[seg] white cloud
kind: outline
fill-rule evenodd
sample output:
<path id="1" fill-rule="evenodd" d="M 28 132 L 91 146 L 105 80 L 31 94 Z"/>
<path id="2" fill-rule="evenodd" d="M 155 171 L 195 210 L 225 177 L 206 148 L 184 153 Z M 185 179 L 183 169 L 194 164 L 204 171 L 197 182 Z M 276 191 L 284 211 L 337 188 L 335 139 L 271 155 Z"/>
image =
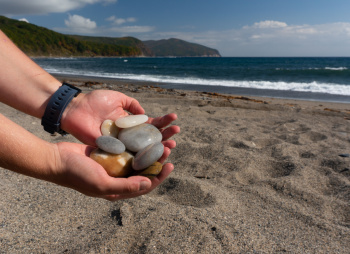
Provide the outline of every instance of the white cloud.
<path id="1" fill-rule="evenodd" d="M 283 25 L 269 29 L 254 26 L 233 32 L 241 40 L 234 46 L 244 54 L 249 54 L 249 50 L 251 50 L 260 53 L 254 53 L 266 56 L 278 56 L 282 55 L 293 56 L 350 56 L 350 23 L 331 23 L 327 24 L 310 25 L 308 24 L 302 25 Z M 227 40 L 231 40 L 228 36 Z M 239 54 L 238 50 L 234 50 Z"/>
<path id="2" fill-rule="evenodd" d="M 242 29 L 237 31 L 241 39 L 245 39 L 246 41 L 250 39 L 261 40 L 272 40 L 272 39 L 280 41 L 286 40 L 297 41 L 302 42 L 306 40 L 312 40 L 319 39 L 320 42 L 325 41 L 333 41 L 339 36 L 344 39 L 350 35 L 350 23 L 336 23 L 313 25 L 288 25 L 282 22 L 260 22 L 255 24 L 252 26 L 246 26 Z"/>
<path id="3" fill-rule="evenodd" d="M 88 18 L 83 17 L 78 15 L 70 15 L 68 19 L 69 20 L 65 20 L 65 23 L 68 28 L 73 32 L 91 32 L 97 27 L 96 22 L 92 21 Z"/>
<path id="4" fill-rule="evenodd" d="M 121 18 L 117 18 L 116 16 L 112 16 L 108 18 L 105 20 L 112 22 L 113 22 L 113 24 L 117 25 L 121 25 L 125 23 L 129 23 L 136 22 L 136 18 L 132 17 L 126 18 L 127 19 Z"/>
<path id="5" fill-rule="evenodd" d="M 105 19 L 108 21 L 113 22 L 116 18 L 116 16 L 112 15 L 114 16 L 111 16 Z"/>
<path id="6" fill-rule="evenodd" d="M 42 14 L 55 13 L 60 13 L 69 11 L 86 6 L 86 5 L 99 3 L 103 4 L 107 4 L 116 3 L 118 0 L 43 0 L 0 0 L 0 6 L 1 14 L 4 15 Z"/>
<path id="7" fill-rule="evenodd" d="M 114 23 L 118 25 L 119 25 L 123 24 L 127 22 L 125 19 L 119 18 L 115 20 L 114 19 Z"/>
<path id="8" fill-rule="evenodd" d="M 19 19 L 19 21 L 23 21 L 24 22 L 29 23 L 29 22 L 26 18 L 23 18 Z"/>
<path id="9" fill-rule="evenodd" d="M 125 20 L 128 22 L 136 22 L 137 20 L 137 19 L 133 17 L 130 17 Z"/>
<path id="10" fill-rule="evenodd" d="M 112 22 L 112 25 L 108 26 L 98 26 L 96 22 L 88 18 L 83 17 L 79 15 L 69 15 L 68 19 L 65 20 L 66 28 L 53 28 L 58 32 L 70 34 L 92 34 L 95 36 L 113 36 L 117 37 L 122 36 L 126 36 L 132 34 L 148 33 L 153 31 L 156 29 L 152 26 L 122 26 L 120 25 L 129 22 L 134 22 L 137 20 L 134 18 L 120 19 L 115 16 L 108 17 L 106 20 Z"/>
<path id="11" fill-rule="evenodd" d="M 134 33 L 147 33 L 151 32 L 155 30 L 155 28 L 151 26 L 123 26 L 121 27 L 114 27 L 108 30 L 108 31 L 116 33 L 121 33 L 125 34 Z"/>
<path id="12" fill-rule="evenodd" d="M 263 29 L 276 28 L 280 28 L 287 27 L 287 24 L 283 22 L 268 20 L 265 21 L 257 22 L 251 27 L 256 28 Z M 247 29 L 251 28 L 248 26 L 243 27 Z"/>

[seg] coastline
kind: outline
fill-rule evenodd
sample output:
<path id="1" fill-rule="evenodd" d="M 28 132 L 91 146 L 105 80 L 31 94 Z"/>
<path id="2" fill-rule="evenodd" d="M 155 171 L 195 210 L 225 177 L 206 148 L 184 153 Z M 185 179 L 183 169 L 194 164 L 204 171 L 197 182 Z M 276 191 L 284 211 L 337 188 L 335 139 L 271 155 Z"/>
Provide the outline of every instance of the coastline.
<path id="1" fill-rule="evenodd" d="M 62 74 L 51 74 L 61 80 L 83 81 L 87 81 L 103 83 L 111 83 L 130 84 L 138 86 L 146 85 L 158 86 L 165 89 L 171 89 L 187 91 L 208 92 L 235 95 L 259 97 L 291 100 L 306 101 L 344 103 L 350 103 L 350 96 L 338 95 L 333 94 L 317 93 L 293 91 L 280 90 L 262 89 L 245 88 L 233 87 L 219 86 L 197 85 L 163 83 L 147 81 L 131 80 L 125 80 L 121 79 L 96 77 L 89 76 L 85 76 Z"/>
<path id="2" fill-rule="evenodd" d="M 182 130 L 174 138 L 178 145 L 167 160 L 175 165 L 175 170 L 164 183 L 151 193 L 138 198 L 111 203 L 103 200 L 87 197 L 72 190 L 0 169 L 1 188 L 4 194 L 0 198 L 0 231 L 2 251 L 6 253 L 31 253 L 35 252 L 58 253 L 261 253 L 347 253 L 350 248 L 350 158 L 338 156 L 350 153 L 350 103 L 275 98 L 168 88 L 160 84 L 122 80 L 55 75 L 61 81 L 67 81 L 87 92 L 97 89 L 117 90 L 137 99 L 151 118 L 173 112 L 179 114 L 176 123 Z M 24 127 L 35 135 L 50 142 L 78 142 L 73 136 L 50 136 L 42 130 L 39 120 L 0 104 L 0 113 Z"/>

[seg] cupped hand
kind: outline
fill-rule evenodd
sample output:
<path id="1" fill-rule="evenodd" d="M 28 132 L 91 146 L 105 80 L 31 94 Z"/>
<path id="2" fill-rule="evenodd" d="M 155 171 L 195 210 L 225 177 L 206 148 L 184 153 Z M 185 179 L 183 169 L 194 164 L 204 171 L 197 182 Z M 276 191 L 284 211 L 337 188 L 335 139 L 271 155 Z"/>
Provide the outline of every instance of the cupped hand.
<path id="1" fill-rule="evenodd" d="M 96 90 L 86 94 L 81 94 L 77 97 L 69 104 L 62 117 L 61 124 L 62 129 L 63 129 L 74 136 L 85 144 L 95 146 L 95 139 L 101 135 L 100 127 L 104 120 L 108 119 L 115 120 L 120 117 L 127 116 L 129 113 L 134 114 L 145 114 L 144 110 L 137 100 L 119 92 L 107 90 Z M 167 126 L 177 119 L 176 114 L 169 114 L 162 117 L 155 118 L 151 118 L 147 121 L 160 129 L 163 135 L 163 145 L 171 149 L 177 145 L 174 140 L 167 140 L 181 130 L 178 126 L 172 126 L 165 128 Z"/>
<path id="2" fill-rule="evenodd" d="M 101 135 L 100 128 L 103 121 L 107 119 L 115 120 L 116 119 L 128 115 L 127 111 L 133 114 L 144 114 L 144 110 L 141 106 L 138 101 L 119 92 L 103 90 L 96 90 L 86 94 L 79 94 L 68 106 L 64 112 L 61 121 L 61 128 L 74 136 L 85 144 L 94 146 L 96 138 Z"/>
<path id="3" fill-rule="evenodd" d="M 56 143 L 57 151 L 55 175 L 52 181 L 60 185 L 74 189 L 88 196 L 103 198 L 112 201 L 129 198 L 133 198 L 148 193 L 158 186 L 171 172 L 174 168 L 172 164 L 168 163 L 164 165 L 160 174 L 151 180 L 145 177 L 139 176 L 134 176 L 126 178 L 115 178 L 108 175 L 103 167 L 89 157 L 89 155 L 93 147 L 81 144 L 62 142 L 64 143 Z M 159 161 L 163 163 L 170 153 L 170 149 L 165 147 L 165 151 L 162 157 Z"/>
<path id="4" fill-rule="evenodd" d="M 164 165 L 160 174 L 151 180 L 145 177 L 139 176 L 134 176 L 126 178 L 118 178 L 110 177 L 102 167 L 88 156 L 95 145 L 95 141 L 97 137 L 101 136 L 100 127 L 104 120 L 109 119 L 114 120 L 129 114 L 144 114 L 145 112 L 137 100 L 115 91 L 97 90 L 87 94 L 81 94 L 72 101 L 64 113 L 61 122 L 61 127 L 87 145 L 68 143 L 58 143 L 57 147 L 59 151 L 60 165 L 55 181 L 59 184 L 76 190 L 87 195 L 97 197 L 101 197 L 112 201 L 122 199 L 135 197 L 146 194 L 158 186 L 171 172 L 174 168 L 173 164 L 168 163 Z M 177 115 L 173 113 L 161 117 L 153 118 L 149 118 L 148 123 L 152 124 L 161 131 L 163 138 L 162 142 L 165 147 L 163 156 L 159 160 L 162 164 L 166 160 L 172 150 L 176 145 L 175 140 L 169 140 L 173 135 L 180 132 L 180 128 L 177 125 L 166 127 L 177 119 Z"/>

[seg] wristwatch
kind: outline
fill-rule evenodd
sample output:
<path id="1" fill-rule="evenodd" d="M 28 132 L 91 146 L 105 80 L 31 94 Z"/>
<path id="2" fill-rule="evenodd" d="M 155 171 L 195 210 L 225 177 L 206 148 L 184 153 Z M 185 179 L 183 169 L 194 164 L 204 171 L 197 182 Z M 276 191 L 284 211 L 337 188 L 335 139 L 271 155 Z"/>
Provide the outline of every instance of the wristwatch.
<path id="1" fill-rule="evenodd" d="M 62 135 L 68 134 L 67 132 L 61 129 L 60 122 L 64 111 L 73 98 L 77 96 L 82 91 L 79 89 L 72 85 L 67 83 L 63 83 L 61 87 L 53 94 L 49 101 L 44 114 L 42 118 L 41 124 L 44 126 L 44 130 L 52 134 L 56 132 Z"/>

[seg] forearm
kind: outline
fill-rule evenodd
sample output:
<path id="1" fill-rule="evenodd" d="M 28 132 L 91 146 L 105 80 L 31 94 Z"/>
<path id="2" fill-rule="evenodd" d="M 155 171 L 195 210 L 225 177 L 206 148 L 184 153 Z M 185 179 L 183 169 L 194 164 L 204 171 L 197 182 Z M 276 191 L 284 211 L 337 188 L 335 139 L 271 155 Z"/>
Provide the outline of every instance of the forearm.
<path id="1" fill-rule="evenodd" d="M 45 180 L 52 181 L 57 163 L 58 154 L 56 145 L 45 141 L 37 137 L 13 122 L 0 114 L 0 138 L 1 142 L 0 151 L 0 166 L 22 174 Z"/>
<path id="2" fill-rule="evenodd" d="M 52 95 L 59 87 L 61 83 L 44 70 L 28 57 L 19 49 L 15 46 L 11 40 L 0 30 L 0 101 L 23 112 L 39 118 L 43 116 L 45 109 L 49 99 Z"/>

